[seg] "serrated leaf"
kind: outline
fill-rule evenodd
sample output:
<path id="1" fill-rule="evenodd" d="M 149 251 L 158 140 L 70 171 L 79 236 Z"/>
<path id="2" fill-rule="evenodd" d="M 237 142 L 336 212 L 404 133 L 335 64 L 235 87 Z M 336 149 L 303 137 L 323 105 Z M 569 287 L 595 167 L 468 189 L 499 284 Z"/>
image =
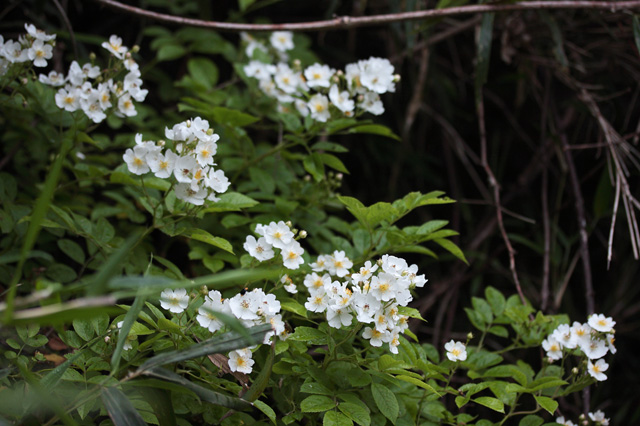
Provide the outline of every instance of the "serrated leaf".
<path id="1" fill-rule="evenodd" d="M 399 407 L 397 399 L 394 393 L 385 386 L 378 383 L 372 383 L 371 388 L 372 394 L 376 405 L 382 414 L 394 424 L 396 422 L 399 412 Z"/>
<path id="2" fill-rule="evenodd" d="M 187 63 L 187 68 L 192 78 L 198 83 L 210 90 L 214 88 L 218 80 L 218 68 L 211 60 L 204 58 L 192 58 Z"/>
<path id="3" fill-rule="evenodd" d="M 395 134 L 392 130 L 385 126 L 377 124 L 364 124 L 349 128 L 345 133 L 354 134 L 371 134 L 378 135 L 390 138 L 399 141 L 401 140 L 399 136 Z"/>
<path id="4" fill-rule="evenodd" d="M 300 392 L 303 393 L 332 396 L 334 395 L 334 392 L 329 389 L 325 386 L 319 383 L 313 382 L 308 382 L 302 384 L 300 388 Z"/>
<path id="5" fill-rule="evenodd" d="M 479 397 L 472 400 L 477 403 L 493 410 L 504 414 L 504 403 L 497 398 L 489 397 Z"/>
<path id="6" fill-rule="evenodd" d="M 423 381 L 416 378 L 415 377 L 411 377 L 407 375 L 397 375 L 396 378 L 403 381 L 410 383 L 411 383 L 422 388 L 426 390 L 428 390 L 439 396 L 440 396 L 436 390 L 431 386 Z"/>
<path id="7" fill-rule="evenodd" d="M 325 153 L 321 153 L 317 155 L 319 155 L 322 162 L 326 165 L 340 172 L 344 173 L 349 174 L 349 172 L 341 160 L 337 157 L 333 155 Z"/>
<path id="8" fill-rule="evenodd" d="M 303 159 L 303 165 L 305 170 L 313 177 L 316 182 L 322 181 L 324 177 L 324 165 L 319 153 L 314 153 L 307 156 Z"/>
<path id="9" fill-rule="evenodd" d="M 300 410 L 303 412 L 323 412 L 335 408 L 336 404 L 332 399 L 326 396 L 322 395 L 310 395 L 303 400 L 300 404 Z"/>
<path id="10" fill-rule="evenodd" d="M 83 250 L 80 245 L 71 240 L 65 239 L 57 240 L 57 244 L 61 251 L 71 258 L 73 260 L 82 265 L 85 261 L 85 254 Z"/>
<path id="11" fill-rule="evenodd" d="M 347 402 L 343 402 L 338 405 L 338 409 L 350 419 L 357 424 L 361 426 L 368 426 L 371 424 L 371 420 L 370 415 L 368 410 L 357 404 Z"/>
<path id="12" fill-rule="evenodd" d="M 538 396 L 534 395 L 534 397 L 538 404 L 550 414 L 553 415 L 556 410 L 557 410 L 558 406 L 558 402 L 551 398 L 543 396 Z"/>
<path id="13" fill-rule="evenodd" d="M 183 46 L 176 44 L 165 44 L 158 49 L 157 56 L 157 60 L 160 62 L 165 61 L 174 60 L 183 56 L 188 52 Z"/>
<path id="14" fill-rule="evenodd" d="M 76 332 L 83 340 L 88 341 L 92 339 L 94 335 L 95 329 L 94 331 L 93 324 L 88 320 L 74 320 L 72 323 L 73 327 Z"/>
<path id="15" fill-rule="evenodd" d="M 293 334 L 289 335 L 288 340 L 307 342 L 310 344 L 319 345 L 326 344 L 328 339 L 327 334 L 315 328 L 303 326 L 299 326 L 295 328 L 295 329 Z"/>
<path id="16" fill-rule="evenodd" d="M 323 426 L 352 426 L 353 422 L 347 417 L 343 414 L 339 412 L 333 411 L 329 411 L 324 414 L 323 420 Z"/>
<path id="17" fill-rule="evenodd" d="M 472 304 L 475 311 L 480 315 L 482 319 L 485 324 L 491 324 L 493 321 L 493 316 L 491 308 L 487 301 L 481 298 L 476 297 L 472 297 Z"/>
<path id="18" fill-rule="evenodd" d="M 466 264 L 468 265 L 468 262 L 462 251 L 454 243 L 449 240 L 445 239 L 434 239 L 433 241 L 435 242 L 443 248 L 448 251 Z"/>
<path id="19" fill-rule="evenodd" d="M 523 417 L 518 424 L 518 426 L 539 426 L 543 424 L 545 420 L 541 417 L 536 415 L 528 415 L 524 417 Z"/>
<path id="20" fill-rule="evenodd" d="M 485 296 L 487 301 L 491 307 L 492 311 L 495 316 L 501 315 L 504 311 L 506 305 L 506 301 L 504 297 L 501 292 L 493 287 L 489 286 L 485 290 Z"/>
<path id="21" fill-rule="evenodd" d="M 277 424 L 277 420 L 275 411 L 268 405 L 260 400 L 257 400 L 253 402 L 254 406 L 260 410 L 263 413 L 271 420 L 274 425 Z"/>
<path id="22" fill-rule="evenodd" d="M 234 254 L 232 245 L 229 241 L 223 238 L 214 236 L 209 233 L 208 232 L 198 228 L 191 228 L 184 230 L 181 234 L 190 238 L 212 245 L 230 253 Z"/>

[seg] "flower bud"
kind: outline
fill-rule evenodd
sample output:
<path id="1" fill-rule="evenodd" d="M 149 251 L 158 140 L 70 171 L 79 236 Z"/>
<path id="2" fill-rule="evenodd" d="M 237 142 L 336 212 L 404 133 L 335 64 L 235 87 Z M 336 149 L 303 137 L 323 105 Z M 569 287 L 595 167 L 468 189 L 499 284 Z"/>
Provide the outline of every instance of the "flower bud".
<path id="1" fill-rule="evenodd" d="M 293 66 L 296 68 L 300 68 L 301 66 L 301 61 L 299 59 L 295 59 L 293 62 Z"/>
<path id="2" fill-rule="evenodd" d="M 309 175 L 305 175 L 304 178 L 305 181 L 309 182 L 311 180 L 311 176 Z"/>
<path id="3" fill-rule="evenodd" d="M 186 122 L 185 123 L 187 128 L 190 128 L 192 124 L 191 120 L 186 120 Z"/>
<path id="4" fill-rule="evenodd" d="M 206 134 L 210 136 L 214 134 L 214 129 L 210 128 L 206 131 Z"/>
<path id="5" fill-rule="evenodd" d="M 336 177 L 338 180 L 342 180 L 343 178 L 343 173 L 338 173 L 337 172 Z"/>
<path id="6" fill-rule="evenodd" d="M 332 81 L 335 83 L 339 83 L 339 76 L 335 75 L 332 77 Z"/>
<path id="7" fill-rule="evenodd" d="M 108 343 L 110 340 L 110 336 L 105 336 L 104 339 L 105 343 Z"/>
<path id="8" fill-rule="evenodd" d="M 26 85 L 27 85 L 29 81 L 28 78 L 22 78 L 21 80 L 21 84 Z"/>
<path id="9" fill-rule="evenodd" d="M 397 83 L 398 82 L 401 80 L 401 76 L 398 74 L 394 74 L 393 79 L 393 81 Z"/>
<path id="10" fill-rule="evenodd" d="M 203 295 L 207 295 L 208 293 L 208 287 L 205 285 L 203 285 L 200 289 L 200 293 Z"/>
<path id="11" fill-rule="evenodd" d="M 92 62 L 96 60 L 96 54 L 93 52 L 92 51 L 89 55 L 89 58 Z"/>
<path id="12" fill-rule="evenodd" d="M 288 221 L 284 223 L 290 228 L 292 228 L 292 226 L 293 226 L 291 221 Z"/>
<path id="13" fill-rule="evenodd" d="M 364 96 L 363 94 L 359 94 L 357 97 L 358 102 L 363 102 L 364 100 Z"/>
<path id="14" fill-rule="evenodd" d="M 579 369 L 577 367 L 573 367 L 571 371 L 573 373 L 571 374 L 577 375 L 579 373 Z"/>
<path id="15" fill-rule="evenodd" d="M 338 70 L 335 74 L 336 76 L 341 77 L 345 74 L 344 73 L 342 70 Z"/>
<path id="16" fill-rule="evenodd" d="M 473 333 L 471 332 L 470 331 L 467 335 L 467 339 L 470 340 L 472 340 L 474 337 Z"/>
<path id="17" fill-rule="evenodd" d="M 140 49 L 140 46 L 138 45 L 134 45 L 131 50 L 131 52 L 136 53 L 138 53 Z"/>
<path id="18" fill-rule="evenodd" d="M 301 230 L 299 234 L 300 238 L 304 239 L 305 238 L 306 238 L 308 234 L 307 231 L 303 230 Z"/>
<path id="19" fill-rule="evenodd" d="M 164 147 L 166 143 L 164 140 L 158 140 L 156 143 L 157 146 Z"/>

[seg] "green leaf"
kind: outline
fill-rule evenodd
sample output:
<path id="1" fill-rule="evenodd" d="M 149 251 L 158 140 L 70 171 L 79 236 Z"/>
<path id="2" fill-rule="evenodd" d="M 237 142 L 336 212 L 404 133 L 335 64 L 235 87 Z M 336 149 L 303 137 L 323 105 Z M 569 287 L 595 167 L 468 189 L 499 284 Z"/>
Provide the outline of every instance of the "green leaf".
<path id="1" fill-rule="evenodd" d="M 318 329 L 304 326 L 299 326 L 295 328 L 294 333 L 289 336 L 288 340 L 307 342 L 313 345 L 320 345 L 327 344 L 328 338 L 326 334 Z"/>
<path id="2" fill-rule="evenodd" d="M 445 239 L 434 239 L 433 241 L 449 252 L 468 265 L 468 262 L 464 254 L 454 243 L 449 240 Z"/>
<path id="3" fill-rule="evenodd" d="M 121 327 L 118 333 L 118 338 L 116 346 L 111 358 L 111 362 L 112 372 L 114 372 L 118 369 L 124 346 L 125 342 L 134 323 L 144 306 L 146 297 L 142 296 L 137 296 L 134 301 L 130 309 L 125 316 Z"/>
<path id="4" fill-rule="evenodd" d="M 501 315 L 504 311 L 506 305 L 506 301 L 504 297 L 501 292 L 493 287 L 489 286 L 485 290 L 485 295 L 486 299 L 491 307 L 492 311 L 495 316 Z"/>
<path id="5" fill-rule="evenodd" d="M 218 335 L 212 338 L 193 345 L 186 348 L 162 353 L 150 358 L 139 367 L 137 372 L 141 372 L 147 370 L 167 364 L 178 362 L 203 356 L 216 353 L 225 353 L 236 349 L 245 348 L 253 345 L 262 340 L 265 334 L 271 330 L 271 324 L 263 324 L 248 329 L 248 336 L 243 336 L 239 333 L 232 331 Z"/>
<path id="6" fill-rule="evenodd" d="M 84 355 L 85 350 L 78 350 L 70 357 L 66 361 L 59 365 L 44 376 L 40 381 L 41 386 L 45 389 L 54 389 L 57 384 L 60 380 L 64 374 L 73 364 L 77 359 Z"/>
<path id="7" fill-rule="evenodd" d="M 92 339 L 94 335 L 94 331 L 93 324 L 88 320 L 83 320 L 77 319 L 79 320 L 74 320 L 72 324 L 75 331 L 83 340 L 88 341 Z"/>
<path id="8" fill-rule="evenodd" d="M 146 423 L 138 412 L 131 403 L 128 397 L 116 388 L 112 387 L 102 388 L 101 397 L 107 412 L 112 421 L 115 426 L 146 426 Z"/>
<path id="9" fill-rule="evenodd" d="M 256 122 L 259 121 L 259 118 L 245 113 L 241 111 L 219 106 L 217 106 L 212 109 L 212 114 L 214 119 L 216 123 L 223 124 L 227 125 L 231 127 L 243 127 Z"/>
<path id="10" fill-rule="evenodd" d="M 268 385 L 275 358 L 275 344 L 272 343 L 268 356 L 265 362 L 261 367 L 260 372 L 253 382 L 250 388 L 242 398 L 246 400 L 255 403 L 260 402 L 257 399 L 264 391 Z"/>
<path id="11" fill-rule="evenodd" d="M 561 386 L 568 384 L 569 383 L 557 377 L 546 376 L 539 378 L 532 382 L 527 386 L 527 392 L 533 393 L 541 390 Z"/>
<path id="12" fill-rule="evenodd" d="M 376 405 L 382 414 L 394 424 L 395 423 L 399 413 L 399 406 L 395 394 L 384 385 L 376 383 L 372 383 L 371 388 L 372 394 Z"/>
<path id="13" fill-rule="evenodd" d="M 301 393 L 305 393 L 321 395 L 334 396 L 334 392 L 329 389 L 325 386 L 319 383 L 315 382 L 306 382 L 301 385 L 300 390 Z"/>
<path id="14" fill-rule="evenodd" d="M 323 420 L 323 426 L 352 426 L 353 422 L 347 417 L 343 414 L 335 411 L 329 411 L 325 413 Z"/>
<path id="15" fill-rule="evenodd" d="M 319 155 L 322 162 L 326 165 L 340 172 L 344 173 L 349 174 L 349 172 L 341 160 L 337 157 L 331 154 L 323 153 L 317 155 Z"/>
<path id="16" fill-rule="evenodd" d="M 495 13 L 487 13 L 482 16 L 480 31 L 477 43 L 476 73 L 475 84 L 476 91 L 480 90 L 487 80 L 491 51 L 493 28 L 493 24 Z"/>
<path id="17" fill-rule="evenodd" d="M 109 280 L 114 276 L 119 274 L 126 259 L 135 246 L 142 234 L 140 231 L 132 233 L 118 249 L 114 252 L 111 255 L 103 265 L 98 273 L 91 278 L 88 286 L 87 287 L 87 295 L 92 296 L 105 293 Z"/>
<path id="18" fill-rule="evenodd" d="M 181 376 L 163 368 L 154 368 L 154 369 L 143 371 L 144 376 L 152 377 L 178 384 L 194 393 L 203 400 L 221 406 L 237 410 L 246 410 L 251 408 L 252 404 L 242 399 L 235 397 L 222 394 L 195 384 L 186 379 Z"/>
<path id="19" fill-rule="evenodd" d="M 413 384 L 431 392 L 439 396 L 440 396 L 436 390 L 431 386 L 423 381 L 416 378 L 405 375 L 397 375 L 396 378 L 403 381 Z"/>
<path id="20" fill-rule="evenodd" d="M 491 324 L 493 321 L 493 316 L 491 308 L 487 301 L 481 298 L 476 297 L 472 297 L 472 304 L 474 308 L 475 312 L 476 312 L 480 315 L 482 319 L 485 324 Z"/>
<path id="21" fill-rule="evenodd" d="M 306 156 L 303 161 L 303 165 L 305 170 L 314 178 L 316 182 L 320 182 L 324 177 L 324 165 L 319 153 L 313 153 L 313 154 Z"/>
<path id="22" fill-rule="evenodd" d="M 489 397 L 479 397 L 472 400 L 477 403 L 493 410 L 505 414 L 504 407 L 504 403 L 497 398 Z"/>
<path id="23" fill-rule="evenodd" d="M 523 418 L 522 418 L 518 424 L 518 426 L 539 426 L 543 424 L 544 423 L 544 419 L 536 415 L 528 415 Z"/>
<path id="24" fill-rule="evenodd" d="M 558 406 L 558 402 L 551 398 L 543 396 L 538 396 L 534 395 L 534 397 L 538 404 L 550 414 L 553 415 L 556 410 L 557 410 Z"/>
<path id="25" fill-rule="evenodd" d="M 257 0 L 238 0 L 238 4 L 241 11 L 243 12 Z"/>
<path id="26" fill-rule="evenodd" d="M 323 412 L 335 408 L 336 404 L 333 399 L 323 395 L 311 395 L 301 401 L 300 408 L 301 412 Z"/>
<path id="27" fill-rule="evenodd" d="M 85 260 L 85 254 L 82 248 L 78 244 L 73 241 L 67 239 L 57 240 L 57 244 L 61 251 L 71 258 L 73 260 L 80 264 L 84 264 Z"/>
<path id="28" fill-rule="evenodd" d="M 294 313 L 305 318 L 306 318 L 308 312 L 306 308 L 295 300 L 290 298 L 288 298 L 280 301 L 282 310 Z"/>
<path id="29" fill-rule="evenodd" d="M 632 21 L 633 27 L 633 31 L 635 43 L 639 53 L 640 53 L 640 20 L 639 20 L 637 15 L 634 15 Z"/>
<path id="30" fill-rule="evenodd" d="M 5 300 L 6 306 L 4 314 L 4 322 L 6 323 L 10 321 L 12 317 L 14 308 L 14 300 L 17 290 L 17 286 L 22 276 L 22 269 L 29 253 L 33 247 L 37 239 L 43 222 L 50 205 L 58 183 L 63 163 L 72 146 L 72 140 L 74 129 L 65 134 L 59 153 L 56 157 L 50 171 L 47 175 L 42 191 L 37 198 L 31 215 L 31 219 L 25 235 L 22 241 L 22 245 L 20 255 L 21 256 L 10 283 L 8 293 Z"/>
<path id="31" fill-rule="evenodd" d="M 349 128 L 346 133 L 353 134 L 361 134 L 361 133 L 378 135 L 390 138 L 399 141 L 401 140 L 399 136 L 394 133 L 387 127 L 382 125 L 374 124 L 364 124 Z"/>
<path id="32" fill-rule="evenodd" d="M 192 78 L 198 83 L 204 86 L 205 88 L 210 90 L 214 88 L 218 80 L 218 68 L 211 60 L 204 58 L 191 58 L 186 65 Z"/>
<path id="33" fill-rule="evenodd" d="M 357 424 L 361 426 L 369 426 L 371 423 L 370 415 L 368 410 L 357 404 L 347 402 L 343 402 L 338 405 L 338 409 L 350 419 Z"/>
<path id="34" fill-rule="evenodd" d="M 159 48 L 157 54 L 157 58 L 158 62 L 173 60 L 181 57 L 187 53 L 187 50 L 183 46 L 176 44 L 165 44 Z"/>
<path id="35" fill-rule="evenodd" d="M 214 236 L 209 233 L 208 232 L 198 228 L 191 228 L 183 231 L 181 234 L 193 239 L 212 245 L 230 253 L 233 254 L 233 248 L 230 242 L 223 238 Z"/>
<path id="36" fill-rule="evenodd" d="M 277 420 L 275 411 L 268 405 L 260 400 L 257 400 L 253 402 L 254 406 L 260 410 L 263 413 L 271 420 L 274 425 L 277 424 Z"/>

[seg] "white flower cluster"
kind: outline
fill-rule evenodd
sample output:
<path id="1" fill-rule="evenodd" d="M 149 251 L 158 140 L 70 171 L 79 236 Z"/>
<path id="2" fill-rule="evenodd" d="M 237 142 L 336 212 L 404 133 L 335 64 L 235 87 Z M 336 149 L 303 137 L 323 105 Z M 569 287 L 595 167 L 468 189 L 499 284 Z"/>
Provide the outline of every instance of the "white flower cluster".
<path id="1" fill-rule="evenodd" d="M 292 111 L 294 107 L 301 116 L 309 116 L 316 121 L 325 122 L 333 115 L 351 117 L 360 112 L 368 112 L 378 116 L 385 111 L 379 95 L 395 91 L 395 84 L 400 77 L 394 73 L 394 68 L 388 59 L 372 57 L 346 66 L 344 71 L 331 68 L 327 65 L 316 63 L 303 70 L 296 64 L 291 66 L 281 60 L 275 64 L 252 59 L 244 68 L 245 75 L 258 79 L 260 89 L 266 94 L 277 99 L 282 111 Z M 270 41 L 276 51 L 282 53 L 294 47 L 290 33 L 278 32 L 272 34 Z M 255 49 L 267 51 L 265 45 L 252 39 L 247 46 L 247 54 L 251 57 Z"/>
<path id="2" fill-rule="evenodd" d="M 48 35 L 43 31 L 38 29 L 32 24 L 25 24 L 26 34 L 19 37 L 18 41 L 10 40 L 4 41 L 4 39 L 0 34 L 0 76 L 4 75 L 8 70 L 11 64 L 28 62 L 31 61 L 35 67 L 43 67 L 47 66 L 47 60 L 52 58 L 56 35 Z"/>
<path id="3" fill-rule="evenodd" d="M 102 46 L 112 54 L 117 60 L 112 70 L 102 70 L 92 63 L 86 63 L 82 66 L 73 60 L 66 76 L 55 71 L 39 75 L 39 82 L 55 87 L 62 86 L 55 95 L 56 106 L 70 112 L 81 110 L 95 123 L 101 123 L 107 116 L 107 111 L 114 106 L 114 115 L 121 117 L 129 117 L 137 115 L 134 102 L 143 102 L 149 91 L 142 88 L 141 73 L 137 64 L 126 47 L 122 45 L 122 39 L 113 34 L 107 42 L 103 42 Z M 122 67 L 126 72 L 121 82 L 108 77 L 113 74 L 114 69 L 118 75 Z"/>
<path id="4" fill-rule="evenodd" d="M 272 327 L 272 331 L 266 334 L 263 343 L 267 345 L 275 334 L 285 340 L 287 335 L 280 311 L 281 307 L 280 303 L 273 294 L 266 294 L 260 289 L 255 289 L 251 291 L 243 291 L 228 299 L 223 299 L 221 293 L 216 290 L 211 290 L 204 298 L 204 302 L 198 309 L 197 322 L 203 327 L 214 333 L 223 328 L 224 324 L 216 314 L 220 313 L 237 318 L 246 327 L 269 323 Z M 188 307 L 189 297 L 185 289 L 165 289 L 160 296 L 161 307 L 173 313 L 182 313 Z M 251 347 L 230 352 L 228 364 L 231 371 L 238 371 L 247 374 L 251 373 L 254 362 L 251 358 Z"/>
<path id="5" fill-rule="evenodd" d="M 589 418 L 595 425 L 602 426 L 609 426 L 610 418 L 605 418 L 605 414 L 600 410 L 596 411 L 587 413 Z M 581 421 L 577 424 L 569 420 L 565 420 L 564 416 L 557 417 L 555 422 L 564 426 L 578 426 L 578 424 L 585 425 L 589 423 L 583 413 L 580 417 Z"/>
<path id="6" fill-rule="evenodd" d="M 615 337 L 614 327 L 616 323 L 611 317 L 606 317 L 602 314 L 593 314 L 589 318 L 587 323 L 574 322 L 572 326 L 565 324 L 560 325 L 541 343 L 549 360 L 560 360 L 563 356 L 563 349 L 579 349 L 589 358 L 587 372 L 598 381 L 603 381 L 608 378 L 604 373 L 610 366 L 602 359 L 609 351 L 613 354 L 617 353 L 614 345 Z"/>
<path id="7" fill-rule="evenodd" d="M 399 335 L 407 329 L 409 317 L 399 313 L 399 307 L 406 306 L 412 299 L 410 289 L 423 286 L 427 281 L 423 275 L 418 275 L 417 265 L 409 266 L 404 259 L 385 254 L 375 265 L 368 261 L 355 273 L 350 273 L 353 264 L 343 251 L 336 251 L 331 255 L 319 255 L 317 261 L 310 265 L 314 272 L 305 276 L 304 283 L 310 294 L 305 305 L 306 309 L 313 312 L 326 312 L 327 321 L 331 327 L 338 328 L 351 325 L 354 317 L 358 322 L 372 325 L 365 328 L 362 335 L 373 346 L 379 347 L 388 342 L 391 353 L 398 353 Z M 343 281 L 334 280 L 332 276 L 336 276 Z"/>
<path id="8" fill-rule="evenodd" d="M 221 169 L 215 169 L 214 155 L 216 154 L 219 137 L 209 126 L 208 121 L 199 117 L 174 125 L 172 129 L 165 128 L 165 137 L 174 142 L 174 148 L 167 147 L 163 150 L 165 142 L 143 141 L 141 133 L 135 136 L 136 146 L 125 151 L 123 158 L 127 165 L 129 171 L 137 175 L 142 175 L 151 171 L 156 177 L 170 179 L 172 175 L 177 183 L 174 188 L 175 194 L 178 199 L 196 205 L 203 205 L 205 200 L 218 201 L 216 193 L 223 193 L 228 189 L 230 182 Z"/>
<path id="9" fill-rule="evenodd" d="M 261 236 L 257 239 L 251 235 L 247 236 L 246 240 L 243 246 L 249 255 L 262 262 L 273 258 L 275 254 L 273 249 L 276 248 L 280 250 L 284 266 L 289 269 L 298 269 L 304 262 L 303 256 L 304 250 L 296 239 L 296 235 L 292 230 L 290 224 L 282 221 L 276 222 L 271 222 L 267 225 L 259 224 L 255 227 L 255 232 Z"/>

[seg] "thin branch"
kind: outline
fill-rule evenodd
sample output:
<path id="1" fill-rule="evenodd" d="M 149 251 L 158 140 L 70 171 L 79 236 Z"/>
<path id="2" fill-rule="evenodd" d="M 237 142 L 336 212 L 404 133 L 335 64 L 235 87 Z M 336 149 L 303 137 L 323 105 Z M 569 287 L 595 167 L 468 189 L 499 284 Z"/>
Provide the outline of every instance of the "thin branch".
<path id="1" fill-rule="evenodd" d="M 500 198 L 500 187 L 494 174 L 488 163 L 487 152 L 487 143 L 485 123 L 484 103 L 482 89 L 478 89 L 476 106 L 477 110 L 481 149 L 481 163 L 488 177 L 490 186 L 493 188 L 493 196 L 496 208 L 496 215 L 500 231 L 509 255 L 509 262 L 511 274 L 519 296 L 523 305 L 526 305 L 526 300 L 522 290 L 517 271 L 515 261 L 515 251 L 509 239 L 503 222 L 502 209 Z"/>
<path id="2" fill-rule="evenodd" d="M 591 1 L 573 0 L 559 1 L 555 0 L 543 1 L 531 1 L 512 4 L 493 4 L 471 5 L 439 9 L 432 9 L 408 12 L 354 17 L 344 16 L 322 21 L 302 22 L 274 24 L 253 24 L 210 21 L 182 17 L 159 13 L 124 4 L 114 0 L 93 0 L 98 3 L 124 12 L 157 20 L 182 25 L 202 27 L 223 31 L 235 32 L 242 31 L 309 31 L 334 30 L 365 26 L 386 24 L 394 22 L 420 20 L 431 18 L 467 14 L 525 10 L 560 9 L 578 9 L 607 10 L 613 13 L 620 10 L 640 8 L 640 0 L 634 0 L 613 2 L 609 1 Z"/>

